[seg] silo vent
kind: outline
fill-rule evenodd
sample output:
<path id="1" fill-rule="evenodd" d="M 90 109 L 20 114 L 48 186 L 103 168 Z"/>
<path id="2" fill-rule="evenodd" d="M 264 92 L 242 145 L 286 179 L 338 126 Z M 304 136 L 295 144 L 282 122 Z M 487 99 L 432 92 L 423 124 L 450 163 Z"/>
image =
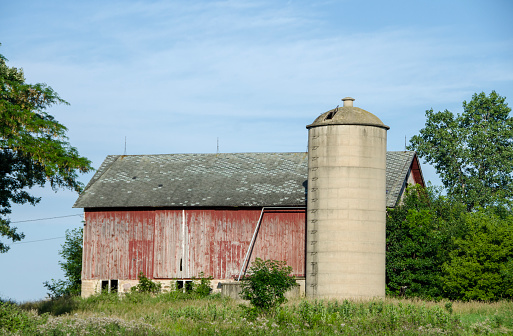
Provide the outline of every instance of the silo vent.
<path id="1" fill-rule="evenodd" d="M 355 99 L 351 97 L 346 97 L 342 99 L 343 103 L 343 106 L 346 107 L 353 107 L 353 102 Z"/>
<path id="2" fill-rule="evenodd" d="M 325 119 L 326 120 L 332 119 L 338 111 L 339 106 L 337 104 L 337 107 L 328 113 L 328 114 Z"/>

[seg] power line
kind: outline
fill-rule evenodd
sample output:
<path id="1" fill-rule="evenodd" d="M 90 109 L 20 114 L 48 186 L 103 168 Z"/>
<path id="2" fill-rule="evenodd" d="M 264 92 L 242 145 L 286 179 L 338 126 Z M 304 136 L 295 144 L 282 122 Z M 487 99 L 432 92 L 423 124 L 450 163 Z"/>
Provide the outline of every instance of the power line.
<path id="1" fill-rule="evenodd" d="M 18 242 L 11 243 L 10 245 L 14 245 L 30 243 L 39 242 L 43 241 L 54 240 L 58 239 L 65 238 L 65 236 L 60 236 L 62 237 L 58 237 L 43 239 L 30 241 Z"/>
<path id="2" fill-rule="evenodd" d="M 54 219 L 70 217 L 79 216 L 84 216 L 81 214 L 77 214 L 73 215 L 59 216 L 54 217 L 44 218 L 35 219 L 27 220 L 12 222 L 10 223 L 20 223 L 27 222 L 38 221 Z"/>

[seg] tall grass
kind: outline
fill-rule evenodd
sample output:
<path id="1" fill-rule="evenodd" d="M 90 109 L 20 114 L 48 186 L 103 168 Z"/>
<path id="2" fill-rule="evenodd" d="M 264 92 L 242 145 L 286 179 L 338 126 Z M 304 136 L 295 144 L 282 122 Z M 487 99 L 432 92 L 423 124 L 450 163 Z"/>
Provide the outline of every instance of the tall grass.
<path id="1" fill-rule="evenodd" d="M 0 306 L 0 334 L 39 335 L 242 335 L 396 335 L 428 335 L 441 334 L 456 335 L 513 334 L 513 303 L 505 301 L 496 303 L 427 302 L 418 300 L 402 300 L 392 299 L 368 301 L 348 301 L 295 299 L 265 315 L 251 315 L 241 302 L 213 295 L 203 298 L 180 292 L 173 292 L 157 295 L 130 293 L 122 298 L 111 294 L 103 294 L 84 299 L 75 297 L 17 305 L 7 304 Z"/>

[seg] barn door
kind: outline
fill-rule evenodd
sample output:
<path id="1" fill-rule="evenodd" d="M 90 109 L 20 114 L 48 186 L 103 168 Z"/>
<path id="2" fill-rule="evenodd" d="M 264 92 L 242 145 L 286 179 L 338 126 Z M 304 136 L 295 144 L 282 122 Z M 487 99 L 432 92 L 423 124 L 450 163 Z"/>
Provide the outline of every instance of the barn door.
<path id="1" fill-rule="evenodd" d="M 154 278 L 187 278 L 186 269 L 186 255 L 185 242 L 187 241 L 185 236 L 187 231 L 185 225 L 185 218 L 183 210 L 157 210 L 155 213 L 155 229 L 154 252 L 155 267 L 154 268 Z"/>

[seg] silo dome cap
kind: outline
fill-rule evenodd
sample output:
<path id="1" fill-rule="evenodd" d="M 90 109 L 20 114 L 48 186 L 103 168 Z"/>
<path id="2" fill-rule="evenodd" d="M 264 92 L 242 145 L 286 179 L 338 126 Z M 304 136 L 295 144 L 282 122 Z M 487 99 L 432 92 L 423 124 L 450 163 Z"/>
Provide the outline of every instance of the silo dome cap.
<path id="1" fill-rule="evenodd" d="M 353 125 L 372 126 L 389 129 L 380 119 L 373 114 L 360 108 L 352 106 L 355 99 L 350 97 L 342 98 L 343 106 L 328 111 L 318 116 L 312 124 L 306 126 L 307 129 L 320 126 L 333 125 Z"/>

